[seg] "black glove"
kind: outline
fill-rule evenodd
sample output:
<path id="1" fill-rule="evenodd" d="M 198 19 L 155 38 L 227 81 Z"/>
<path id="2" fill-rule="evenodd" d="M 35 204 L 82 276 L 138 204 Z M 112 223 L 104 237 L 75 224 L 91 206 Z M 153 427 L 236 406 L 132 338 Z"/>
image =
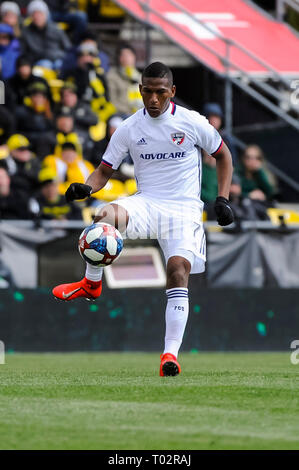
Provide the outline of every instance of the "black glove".
<path id="1" fill-rule="evenodd" d="M 214 207 L 216 215 L 217 215 L 217 221 L 219 225 L 224 226 L 231 224 L 234 220 L 234 215 L 232 209 L 229 204 L 229 201 L 225 198 L 220 196 L 216 198 L 216 199 Z"/>
<path id="2" fill-rule="evenodd" d="M 79 183 L 72 183 L 67 190 L 65 194 L 66 199 L 67 203 L 77 199 L 83 199 L 90 196 L 91 195 L 92 187 L 88 185 Z"/>

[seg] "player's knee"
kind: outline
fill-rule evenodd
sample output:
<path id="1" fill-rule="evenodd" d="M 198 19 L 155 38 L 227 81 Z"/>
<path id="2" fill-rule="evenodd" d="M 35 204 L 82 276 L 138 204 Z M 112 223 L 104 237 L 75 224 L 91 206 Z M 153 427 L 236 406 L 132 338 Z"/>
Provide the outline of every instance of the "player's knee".
<path id="1" fill-rule="evenodd" d="M 167 268 L 167 287 L 169 288 L 176 287 L 180 287 L 187 286 L 190 269 L 190 263 L 186 260 L 172 260 L 174 261 L 169 260 Z"/>
<path id="2" fill-rule="evenodd" d="M 117 228 L 120 232 L 124 232 L 127 226 L 128 220 L 128 216 L 127 211 L 123 208 L 116 204 L 109 204 L 99 209 L 94 218 L 95 223 L 99 222 L 103 222 L 112 225 Z"/>
<path id="3" fill-rule="evenodd" d="M 186 276 L 183 271 L 177 270 L 170 272 L 167 277 L 167 280 L 168 288 L 178 287 L 182 287 L 185 286 L 186 282 Z"/>

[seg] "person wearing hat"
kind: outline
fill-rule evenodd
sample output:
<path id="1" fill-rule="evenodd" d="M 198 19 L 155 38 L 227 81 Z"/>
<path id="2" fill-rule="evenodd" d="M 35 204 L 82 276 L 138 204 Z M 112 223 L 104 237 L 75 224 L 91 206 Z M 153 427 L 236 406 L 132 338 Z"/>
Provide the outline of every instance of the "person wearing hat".
<path id="1" fill-rule="evenodd" d="M 76 143 L 69 140 L 62 143 L 60 147 L 61 149 L 59 155 L 55 154 L 47 156 L 43 161 L 43 167 L 52 169 L 56 174 L 59 185 L 59 193 L 63 195 L 70 184 L 78 180 L 84 182 L 85 180 L 94 169 L 93 165 L 88 161 L 82 158 L 80 154 L 80 148 Z"/>
<path id="2" fill-rule="evenodd" d="M 33 0 L 28 4 L 27 12 L 31 21 L 28 25 L 24 27 L 22 35 L 22 40 L 25 53 L 31 57 L 34 63 L 48 68 L 59 69 L 66 52 L 71 46 L 71 44 L 66 34 L 53 23 L 49 17 L 49 9 L 46 3 L 41 0 Z"/>
<path id="3" fill-rule="evenodd" d="M 91 109 L 89 104 L 78 99 L 77 86 L 71 82 L 66 82 L 61 89 L 61 99 L 57 106 L 57 113 L 68 111 L 74 117 L 74 128 L 76 133 L 78 134 L 83 147 L 83 151 L 85 156 L 89 155 L 93 147 L 93 142 L 90 136 L 89 128 L 98 124 L 98 117 Z"/>
<path id="4" fill-rule="evenodd" d="M 82 220 L 82 213 L 80 208 L 75 203 L 67 203 L 64 195 L 59 194 L 59 184 L 56 171 L 50 168 L 46 167 L 39 172 L 39 182 L 40 188 L 36 199 L 39 206 L 39 216 L 41 219 L 54 220 L 62 220 L 66 219 L 73 220 Z"/>
<path id="5" fill-rule="evenodd" d="M 88 30 L 81 35 L 79 44 L 72 47 L 67 53 L 63 61 L 61 69 L 61 78 L 64 79 L 68 72 L 76 67 L 77 53 L 78 47 L 86 45 L 91 45 L 95 48 L 100 65 L 104 73 L 108 72 L 110 65 L 110 59 L 108 54 L 101 48 L 101 44 L 99 41 L 99 39 L 93 31 Z"/>
<path id="6" fill-rule="evenodd" d="M 99 53 L 97 48 L 94 44 L 88 43 L 83 43 L 77 49 L 77 54 L 76 67 L 62 74 L 62 78 L 66 81 L 71 81 L 77 85 L 79 99 L 89 104 L 98 117 L 102 122 L 106 122 L 111 115 L 115 113 L 115 107 L 109 100 L 108 84 L 98 55 Z"/>
<path id="7" fill-rule="evenodd" d="M 20 55 L 16 62 L 16 71 L 15 75 L 8 80 L 6 86 L 10 87 L 13 97 L 13 106 L 19 106 L 24 104 L 24 99 L 27 95 L 29 87 L 33 84 L 37 82 L 42 83 L 47 89 L 47 95 L 50 101 L 52 101 L 51 91 L 47 81 L 42 77 L 35 76 L 32 72 L 32 62 L 29 57 L 25 55 Z"/>
<path id="8" fill-rule="evenodd" d="M 35 191 L 38 185 L 38 175 L 40 168 L 40 162 L 31 151 L 29 141 L 23 134 L 14 134 L 8 139 L 7 144 L 9 152 L 8 157 L 3 161 L 11 178 L 12 187 L 23 191 L 30 195 Z"/>
<path id="9" fill-rule="evenodd" d="M 3 80 L 7 80 L 15 74 L 16 68 L 16 61 L 20 54 L 20 45 L 19 41 L 15 36 L 13 28 L 9 25 L 4 23 L 0 23 L 0 75 Z"/>
<path id="10" fill-rule="evenodd" d="M 7 219 L 31 219 L 31 214 L 29 208 L 29 200 L 28 193 L 23 191 L 18 188 L 12 188 L 11 182 L 11 178 L 6 167 L 0 164 L 0 220 Z"/>
<path id="11" fill-rule="evenodd" d="M 111 102 L 113 103 L 119 113 L 129 116 L 144 106 L 142 100 L 139 90 L 139 84 L 141 80 L 141 75 L 136 66 L 136 53 L 133 47 L 128 44 L 123 44 L 117 49 L 116 66 L 111 67 L 107 75 L 107 79 L 109 84 L 109 89 Z"/>
<path id="12" fill-rule="evenodd" d="M 21 35 L 21 29 L 20 25 L 21 13 L 19 5 L 15 2 L 9 1 L 4 1 L 0 6 L 0 14 L 1 22 L 2 22 L 9 25 L 13 28 L 15 36 L 16 37 L 20 37 Z"/>
<path id="13" fill-rule="evenodd" d="M 7 140 L 14 131 L 15 133 L 15 117 L 13 113 L 9 110 L 7 106 L 0 105 L 0 152 L 5 154 L 7 149 L 6 148 L 6 142 Z"/>
<path id="14" fill-rule="evenodd" d="M 202 114 L 206 116 L 210 124 L 219 132 L 230 151 L 232 156 L 233 165 L 236 165 L 238 161 L 238 156 L 236 148 L 234 141 L 233 136 L 229 135 L 222 127 L 224 118 L 223 111 L 221 107 L 218 103 L 211 102 L 207 103 L 203 106 L 203 110 Z"/>
<path id="15" fill-rule="evenodd" d="M 88 131 L 89 127 L 97 124 L 98 120 L 97 115 L 93 112 L 88 104 L 82 101 L 78 98 L 77 86 L 71 82 L 66 82 L 61 89 L 61 100 L 59 104 L 59 109 L 65 109 L 69 110 L 74 117 L 76 127 L 81 128 Z"/>
<path id="16" fill-rule="evenodd" d="M 50 10 L 51 16 L 52 21 L 57 22 L 63 22 L 68 24 L 70 28 L 72 36 L 72 42 L 78 45 L 81 35 L 85 33 L 87 27 L 88 19 L 86 13 L 82 11 L 78 10 L 72 10 L 71 1 L 69 0 L 45 0 Z"/>
<path id="17" fill-rule="evenodd" d="M 27 90 L 25 99 L 24 100 L 24 105 L 18 107 L 16 112 L 17 122 L 17 129 L 29 139 L 33 147 L 34 152 L 40 157 L 40 155 L 44 140 L 53 133 L 53 115 L 50 101 L 48 97 L 48 88 L 43 82 L 35 82 L 30 84 Z"/>
<path id="18" fill-rule="evenodd" d="M 75 126 L 75 120 L 74 115 L 70 108 L 66 107 L 60 107 L 57 112 L 55 116 L 55 127 L 52 132 L 47 135 L 43 141 L 42 146 L 40 149 L 40 156 L 43 157 L 53 154 L 57 156 L 61 156 L 61 147 L 65 142 L 69 142 L 74 143 L 76 147 L 79 155 L 83 156 L 83 146 L 85 142 L 82 140 L 80 134 Z"/>
<path id="19" fill-rule="evenodd" d="M 45 113 L 48 119 L 52 119 L 53 115 L 52 114 L 49 92 L 49 87 L 47 83 L 44 83 L 44 81 L 34 80 L 29 85 L 26 92 L 31 101 L 28 100 L 27 103 L 33 107 L 37 112 L 41 113 Z M 25 101 L 26 104 L 26 100 Z"/>

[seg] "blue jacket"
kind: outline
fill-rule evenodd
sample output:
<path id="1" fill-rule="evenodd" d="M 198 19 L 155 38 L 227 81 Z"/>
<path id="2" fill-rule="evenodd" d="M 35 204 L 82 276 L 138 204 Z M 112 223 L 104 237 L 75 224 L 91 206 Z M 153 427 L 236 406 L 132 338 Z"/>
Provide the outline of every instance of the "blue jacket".
<path id="1" fill-rule="evenodd" d="M 12 38 L 10 42 L 7 46 L 0 46 L 0 67 L 1 73 L 0 71 L 1 78 L 5 80 L 11 78 L 15 74 L 16 70 L 16 61 L 20 54 L 20 45 L 19 40 L 15 38 L 13 28 L 10 26 L 0 22 L 0 34 L 9 34 Z"/>

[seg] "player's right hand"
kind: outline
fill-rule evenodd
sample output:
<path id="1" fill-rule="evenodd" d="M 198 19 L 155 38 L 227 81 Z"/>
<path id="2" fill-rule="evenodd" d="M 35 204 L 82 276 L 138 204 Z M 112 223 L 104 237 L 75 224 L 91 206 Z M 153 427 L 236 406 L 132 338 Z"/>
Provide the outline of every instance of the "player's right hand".
<path id="1" fill-rule="evenodd" d="M 92 191 L 92 187 L 88 185 L 79 183 L 72 183 L 67 190 L 65 194 L 66 201 L 69 202 L 79 199 L 84 199 L 90 196 Z"/>

